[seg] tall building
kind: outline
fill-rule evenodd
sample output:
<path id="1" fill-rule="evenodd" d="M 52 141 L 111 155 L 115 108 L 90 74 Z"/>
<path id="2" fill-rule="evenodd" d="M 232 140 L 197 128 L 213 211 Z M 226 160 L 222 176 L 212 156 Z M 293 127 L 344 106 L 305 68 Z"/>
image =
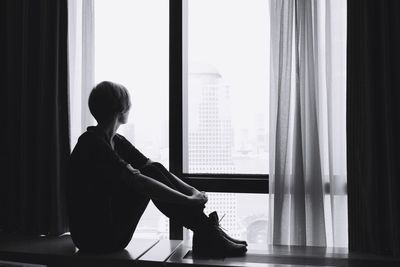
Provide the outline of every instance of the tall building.
<path id="1" fill-rule="evenodd" d="M 189 69 L 188 92 L 188 156 L 188 165 L 186 169 L 191 173 L 234 173 L 235 170 L 232 158 L 233 136 L 233 130 L 231 120 L 229 92 L 229 86 L 225 85 L 221 76 L 215 68 L 209 65 L 203 64 L 191 64 Z"/>

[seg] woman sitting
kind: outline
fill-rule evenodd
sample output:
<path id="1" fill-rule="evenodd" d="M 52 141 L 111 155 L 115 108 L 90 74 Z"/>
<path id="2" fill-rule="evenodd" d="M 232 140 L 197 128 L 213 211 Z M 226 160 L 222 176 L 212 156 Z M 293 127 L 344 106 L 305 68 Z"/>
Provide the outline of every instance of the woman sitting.
<path id="1" fill-rule="evenodd" d="M 171 173 L 160 163 L 152 161 L 146 157 L 121 135 L 116 133 L 119 126 L 127 122 L 131 104 L 128 92 L 124 86 L 110 82 L 102 82 L 93 89 L 89 97 L 89 108 L 91 113 L 97 121 L 97 126 L 88 127 L 86 132 L 81 135 L 71 155 L 68 182 L 68 205 L 71 235 L 74 243 L 81 251 L 98 252 L 111 252 L 124 249 L 128 244 L 142 215 L 151 199 L 159 210 L 168 217 L 178 222 L 194 232 L 193 239 L 193 254 L 200 256 L 234 256 L 243 255 L 246 251 L 247 242 L 234 239 L 227 235 L 219 226 L 217 216 L 215 212 L 209 217 L 203 213 L 207 200 L 207 196 L 204 192 L 200 192 Z"/>

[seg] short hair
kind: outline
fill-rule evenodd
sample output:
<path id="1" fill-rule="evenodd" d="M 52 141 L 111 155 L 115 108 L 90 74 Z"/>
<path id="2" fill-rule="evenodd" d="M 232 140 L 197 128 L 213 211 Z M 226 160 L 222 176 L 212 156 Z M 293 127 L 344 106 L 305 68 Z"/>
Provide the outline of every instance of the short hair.
<path id="1" fill-rule="evenodd" d="M 130 109 L 131 104 L 128 90 L 122 85 L 108 81 L 103 81 L 95 86 L 90 93 L 88 102 L 89 108 L 91 113 L 98 123 L 102 123 L 107 121 L 111 119 L 118 114 L 126 111 Z"/>

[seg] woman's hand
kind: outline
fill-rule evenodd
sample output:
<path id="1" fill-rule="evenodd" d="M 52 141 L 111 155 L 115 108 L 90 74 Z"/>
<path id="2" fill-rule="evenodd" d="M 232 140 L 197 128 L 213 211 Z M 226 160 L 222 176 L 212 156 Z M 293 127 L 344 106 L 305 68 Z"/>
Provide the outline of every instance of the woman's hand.
<path id="1" fill-rule="evenodd" d="M 204 191 L 200 191 L 202 192 L 196 190 L 191 196 L 188 196 L 189 201 L 190 205 L 196 206 L 200 206 L 206 204 L 208 200 L 208 198 L 205 192 Z"/>

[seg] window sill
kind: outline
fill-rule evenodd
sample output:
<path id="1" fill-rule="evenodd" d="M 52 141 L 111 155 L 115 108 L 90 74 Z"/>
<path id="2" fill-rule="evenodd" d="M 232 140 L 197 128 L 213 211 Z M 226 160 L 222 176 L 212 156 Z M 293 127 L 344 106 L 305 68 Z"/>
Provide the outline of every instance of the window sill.
<path id="1" fill-rule="evenodd" d="M 214 259 L 207 258 L 193 258 L 191 254 L 191 244 L 186 241 L 178 240 L 163 240 L 133 239 L 125 250 L 113 253 L 99 255 L 79 253 L 73 244 L 69 235 L 59 237 L 11 238 L 4 239 L 0 237 L 0 258 L 2 262 L 9 262 L 9 266 L 22 266 L 11 264 L 16 262 L 38 264 L 48 266 L 148 266 L 156 267 L 161 266 L 227 266 L 247 267 L 298 266 L 375 266 L 399 266 L 399 259 L 374 255 L 350 253 L 344 248 L 305 247 L 299 246 L 274 246 L 250 247 L 246 255 L 241 257 Z"/>

